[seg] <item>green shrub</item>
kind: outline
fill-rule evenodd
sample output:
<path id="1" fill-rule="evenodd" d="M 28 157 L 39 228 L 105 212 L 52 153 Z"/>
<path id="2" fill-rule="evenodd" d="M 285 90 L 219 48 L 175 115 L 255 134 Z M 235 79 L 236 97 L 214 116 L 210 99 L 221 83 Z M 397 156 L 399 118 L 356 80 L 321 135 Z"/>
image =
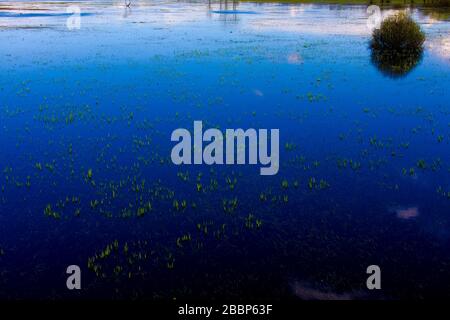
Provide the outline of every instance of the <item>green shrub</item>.
<path id="1" fill-rule="evenodd" d="M 417 52 L 422 51 L 422 47 L 425 40 L 425 35 L 421 30 L 419 25 L 412 19 L 408 13 L 402 11 L 395 15 L 391 16 L 382 21 L 380 29 L 374 29 L 371 45 L 372 49 L 377 50 L 387 50 L 399 52 L 410 51 L 408 52 L 415 51 Z"/>

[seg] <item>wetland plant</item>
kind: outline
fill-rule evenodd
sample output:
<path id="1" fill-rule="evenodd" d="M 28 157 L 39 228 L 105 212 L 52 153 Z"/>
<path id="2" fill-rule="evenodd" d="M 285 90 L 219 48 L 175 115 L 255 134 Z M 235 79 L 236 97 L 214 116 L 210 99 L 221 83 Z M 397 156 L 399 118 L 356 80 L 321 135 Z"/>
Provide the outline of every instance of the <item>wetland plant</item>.
<path id="1" fill-rule="evenodd" d="M 265 193 L 260 193 L 260 194 L 259 198 L 261 202 L 267 201 L 267 197 Z"/>
<path id="2" fill-rule="evenodd" d="M 46 216 L 51 217 L 55 219 L 60 219 L 60 217 L 61 217 L 59 213 L 55 212 L 52 208 L 50 204 L 48 204 L 44 210 L 45 217 Z"/>
<path id="3" fill-rule="evenodd" d="M 403 11 L 385 19 L 382 23 L 379 29 L 375 29 L 372 35 L 370 46 L 372 50 L 372 61 L 377 68 L 386 75 L 392 77 L 400 77 L 405 75 L 415 67 L 419 62 L 422 56 L 423 50 L 423 44 L 425 40 L 425 35 L 418 24 L 415 22 L 407 12 Z"/>
<path id="4" fill-rule="evenodd" d="M 423 170 L 426 169 L 427 165 L 425 161 L 426 160 L 421 159 L 417 161 L 417 166 L 418 168 Z"/>

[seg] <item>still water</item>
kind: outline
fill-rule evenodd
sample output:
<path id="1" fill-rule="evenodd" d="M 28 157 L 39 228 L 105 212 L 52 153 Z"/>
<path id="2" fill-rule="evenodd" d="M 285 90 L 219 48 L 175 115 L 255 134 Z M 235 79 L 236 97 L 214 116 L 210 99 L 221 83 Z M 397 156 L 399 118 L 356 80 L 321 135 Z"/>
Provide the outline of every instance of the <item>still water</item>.
<path id="1" fill-rule="evenodd" d="M 44 2 L 1 2 L 0 7 L 0 298 L 74 299 L 79 298 L 151 299 L 251 299 L 384 299 L 450 297 L 450 21 L 445 13 L 418 8 L 410 10 L 426 35 L 424 54 L 410 69 L 397 73 L 371 62 L 367 6 L 233 2 L 134 1 L 129 9 L 120 1 Z M 172 131 L 178 128 L 192 129 L 194 120 L 202 120 L 205 128 L 280 128 L 280 169 L 276 176 L 260 176 L 258 166 L 173 165 L 170 156 Z M 366 290 L 366 267 L 374 263 L 382 268 L 382 291 Z M 81 266 L 83 291 L 66 290 L 66 267 L 73 264 Z M 397 11 L 393 8 L 382 8 L 383 16 Z"/>

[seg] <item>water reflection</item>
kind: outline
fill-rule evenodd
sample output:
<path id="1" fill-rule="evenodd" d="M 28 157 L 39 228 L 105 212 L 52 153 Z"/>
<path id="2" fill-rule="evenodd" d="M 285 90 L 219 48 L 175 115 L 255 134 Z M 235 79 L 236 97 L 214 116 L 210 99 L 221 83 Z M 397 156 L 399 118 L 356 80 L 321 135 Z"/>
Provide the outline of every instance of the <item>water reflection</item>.
<path id="1" fill-rule="evenodd" d="M 235 0 L 230 1 L 226 0 L 214 1 L 208 0 L 208 16 L 211 16 L 211 14 L 219 14 L 219 20 L 226 24 L 227 23 L 236 23 L 239 21 L 237 8 L 240 2 Z"/>
<path id="2" fill-rule="evenodd" d="M 409 73 L 418 65 L 421 60 L 423 55 L 423 51 L 418 52 L 414 51 L 408 52 L 401 52 L 403 53 L 388 51 L 372 50 L 371 59 L 372 63 L 385 75 L 392 78 L 398 78 L 406 76 Z"/>
<path id="3" fill-rule="evenodd" d="M 450 8 L 445 8 L 441 7 L 443 8 L 425 8 L 421 9 L 424 15 L 428 16 L 432 19 L 436 21 L 449 21 L 450 19 Z"/>
<path id="4" fill-rule="evenodd" d="M 82 8 L 95 14 L 84 17 L 80 31 L 66 32 L 64 17 L 0 18 L 0 24 L 24 25 L 28 22 L 58 25 L 51 30 L 4 30 L 0 32 L 2 60 L 0 130 L 4 152 L 0 158 L 5 191 L 0 194 L 0 228 L 0 246 L 6 253 L 0 272 L 10 275 L 2 291 L 21 296 L 66 297 L 64 287 L 57 291 L 50 280 L 66 262 L 90 266 L 86 273 L 94 280 L 87 290 L 87 297 L 182 299 L 188 297 L 219 299 L 243 298 L 359 299 L 363 269 L 382 254 L 384 267 L 395 272 L 396 285 L 386 293 L 387 298 L 405 295 L 412 278 L 416 296 L 424 296 L 421 283 L 428 283 L 426 273 L 438 269 L 449 279 L 448 238 L 435 240 L 431 232 L 448 234 L 450 219 L 448 212 L 449 168 L 448 129 L 449 117 L 448 68 L 428 54 L 415 76 L 394 85 L 372 68 L 367 44 L 370 34 L 350 34 L 354 27 L 367 30 L 364 6 L 291 5 L 239 3 L 197 3 L 167 2 L 143 6 L 133 1 L 132 14 L 123 20 L 123 0 L 114 7 Z M 190 128 L 194 119 L 204 120 L 210 128 L 283 128 L 281 173 L 272 180 L 263 179 L 246 168 L 177 167 L 170 164 L 170 132 L 177 127 Z M 426 32 L 433 41 L 448 34 L 449 24 L 431 25 Z M 17 285 L 17 279 L 37 285 L 32 289 Z M 238 24 L 223 25 L 220 17 L 237 20 Z M 430 284 L 431 291 L 448 289 Z M 43 248 L 52 243 L 51 256 Z M 295 32 L 282 32 L 290 24 Z M 421 229 L 426 223 L 430 231 Z"/>
<path id="5" fill-rule="evenodd" d="M 129 3 L 125 2 L 123 12 L 122 18 L 127 18 L 131 15 L 132 11 L 131 6 L 131 0 Z"/>
<path id="6" fill-rule="evenodd" d="M 430 42 L 428 46 L 431 52 L 437 56 L 448 60 L 446 61 L 450 62 L 450 36 L 444 36 L 437 38 Z"/>
<path id="7" fill-rule="evenodd" d="M 155 1 L 133 0 L 131 7 L 127 7 L 125 0 L 105 1 L 76 2 L 81 5 L 82 29 L 93 25 L 96 29 L 113 27 L 116 23 L 126 19 L 128 24 L 150 24 L 156 28 L 174 28 L 178 26 L 184 28 L 197 27 L 209 24 L 213 29 L 216 22 L 233 25 L 239 24 L 239 29 L 254 33 L 304 35 L 330 36 L 337 35 L 356 37 L 370 37 L 371 31 L 367 26 L 368 13 L 366 5 L 334 5 L 312 4 L 248 3 L 235 0 L 212 0 L 191 2 Z M 32 28 L 51 28 L 65 30 L 67 17 L 66 8 L 74 2 L 15 2 L 1 4 L 0 28 L 7 29 Z M 450 33 L 449 10 L 441 8 L 412 8 L 411 12 L 424 29 L 428 38 L 426 46 L 433 55 L 446 59 L 450 57 L 449 42 L 445 35 Z M 389 55 L 375 53 L 372 58 L 375 64 L 392 75 L 404 74 L 418 64 L 421 55 L 412 55 L 394 58 Z M 383 6 L 382 17 L 398 12 L 398 8 Z M 292 58 L 287 61 L 295 62 Z"/>

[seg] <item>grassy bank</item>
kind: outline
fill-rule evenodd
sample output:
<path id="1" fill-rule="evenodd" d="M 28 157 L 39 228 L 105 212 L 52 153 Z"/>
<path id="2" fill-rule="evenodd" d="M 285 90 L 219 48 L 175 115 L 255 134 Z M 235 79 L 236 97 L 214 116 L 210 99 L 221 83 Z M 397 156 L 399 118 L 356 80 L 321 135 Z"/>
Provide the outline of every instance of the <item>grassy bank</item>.
<path id="1" fill-rule="evenodd" d="M 384 5 L 415 5 L 419 6 L 440 7 L 445 7 L 450 8 L 450 0 L 241 0 L 240 2 L 270 2 L 277 3 L 275 2 L 286 3 L 311 3 L 334 4 L 362 4 L 367 5 L 371 4 Z"/>

